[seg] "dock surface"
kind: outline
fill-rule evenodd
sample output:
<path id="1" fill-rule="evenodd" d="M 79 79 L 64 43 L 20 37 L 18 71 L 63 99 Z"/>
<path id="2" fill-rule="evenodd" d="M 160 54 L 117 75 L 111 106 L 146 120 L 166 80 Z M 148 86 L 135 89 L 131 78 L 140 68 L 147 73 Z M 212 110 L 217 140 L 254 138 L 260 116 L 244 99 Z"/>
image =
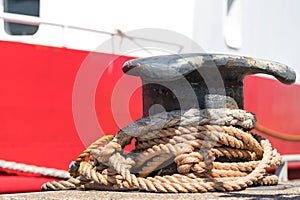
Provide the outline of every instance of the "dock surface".
<path id="1" fill-rule="evenodd" d="M 123 199 L 134 200 L 149 200 L 158 199 L 162 200 L 167 199 L 185 199 L 189 200 L 194 199 L 194 200 L 203 199 L 229 199 L 227 200 L 236 199 L 251 199 L 249 200 L 260 199 L 266 200 L 269 199 L 291 199 L 300 200 L 300 180 L 295 181 L 289 181 L 285 183 L 275 186 L 271 186 L 251 187 L 241 191 L 227 192 L 219 192 L 197 193 L 181 193 L 177 194 L 169 193 L 162 193 L 132 192 L 124 192 L 102 191 L 96 191 L 92 190 L 88 191 L 71 190 L 65 191 L 60 191 L 40 192 L 28 193 L 6 194 L 0 195 L 0 199 L 11 200 L 43 199 L 56 199 L 75 200 L 88 199 L 119 200 Z"/>

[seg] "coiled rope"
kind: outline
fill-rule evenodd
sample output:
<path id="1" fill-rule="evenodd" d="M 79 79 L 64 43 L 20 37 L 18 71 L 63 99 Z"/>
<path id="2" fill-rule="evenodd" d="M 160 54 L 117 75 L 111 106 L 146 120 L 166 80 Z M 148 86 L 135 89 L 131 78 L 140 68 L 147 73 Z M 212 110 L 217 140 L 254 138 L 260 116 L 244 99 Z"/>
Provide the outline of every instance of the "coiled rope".
<path id="1" fill-rule="evenodd" d="M 197 192 L 242 190 L 249 186 L 264 185 L 273 185 L 278 183 L 278 178 L 274 175 L 267 175 L 266 169 L 280 164 L 281 160 L 280 156 L 267 139 L 250 132 L 255 127 L 256 119 L 254 115 L 243 110 L 225 109 L 211 109 L 163 112 L 153 116 L 140 119 L 120 130 L 114 138 L 107 136 L 102 138 L 102 142 L 112 139 L 104 146 L 95 145 L 78 157 L 77 161 L 73 162 L 70 167 L 71 173 L 74 177 L 66 181 L 45 183 L 40 189 L 45 190 L 92 189 L 101 190 L 134 190 L 156 192 Z M 124 152 L 124 147 L 132 142 L 132 138 L 136 139 L 135 148 L 128 153 Z M 89 154 L 88 162 L 83 160 Z"/>

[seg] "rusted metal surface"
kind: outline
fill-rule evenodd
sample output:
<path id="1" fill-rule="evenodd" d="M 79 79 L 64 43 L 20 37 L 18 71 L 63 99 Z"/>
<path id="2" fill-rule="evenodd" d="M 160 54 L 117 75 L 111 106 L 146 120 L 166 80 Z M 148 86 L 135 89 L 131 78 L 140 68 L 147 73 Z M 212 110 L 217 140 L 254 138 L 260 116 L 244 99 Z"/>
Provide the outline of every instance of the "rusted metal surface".
<path id="1" fill-rule="evenodd" d="M 246 75 L 261 73 L 271 75 L 275 77 L 284 84 L 291 84 L 295 81 L 296 77 L 295 73 L 292 69 L 285 65 L 275 62 L 241 56 L 224 55 L 214 54 L 200 54 L 195 53 L 191 54 L 181 54 L 160 56 L 131 60 L 125 63 L 122 70 L 129 75 L 140 76 L 143 82 L 143 102 L 144 116 L 148 116 L 150 108 L 155 104 L 159 104 L 167 111 L 180 109 L 199 108 L 238 108 L 243 109 L 243 80 Z M 161 110 L 154 111 L 154 113 L 161 112 Z"/>

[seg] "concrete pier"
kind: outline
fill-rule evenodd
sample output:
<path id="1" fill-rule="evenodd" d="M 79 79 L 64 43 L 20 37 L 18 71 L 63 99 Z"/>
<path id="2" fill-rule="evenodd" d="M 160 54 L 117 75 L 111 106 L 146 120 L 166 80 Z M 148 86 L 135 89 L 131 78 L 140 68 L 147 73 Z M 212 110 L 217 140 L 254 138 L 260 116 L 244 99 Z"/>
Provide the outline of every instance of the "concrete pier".
<path id="1" fill-rule="evenodd" d="M 249 188 L 245 190 L 232 192 L 219 192 L 197 193 L 184 193 L 174 194 L 137 192 L 123 192 L 101 191 L 80 191 L 76 190 L 64 191 L 40 192 L 32 193 L 8 194 L 0 195 L 0 199 L 11 200 L 43 199 L 62 199 L 69 200 L 73 199 L 77 200 L 88 199 L 119 200 L 123 199 L 130 200 L 146 200 L 161 199 L 159 200 L 170 199 L 194 200 L 203 199 L 207 200 L 210 199 L 226 199 L 230 200 L 235 199 L 247 199 L 251 200 L 256 199 L 265 199 L 263 200 L 272 199 L 300 199 L 300 180 L 291 181 L 285 182 L 276 186 L 265 186 Z"/>

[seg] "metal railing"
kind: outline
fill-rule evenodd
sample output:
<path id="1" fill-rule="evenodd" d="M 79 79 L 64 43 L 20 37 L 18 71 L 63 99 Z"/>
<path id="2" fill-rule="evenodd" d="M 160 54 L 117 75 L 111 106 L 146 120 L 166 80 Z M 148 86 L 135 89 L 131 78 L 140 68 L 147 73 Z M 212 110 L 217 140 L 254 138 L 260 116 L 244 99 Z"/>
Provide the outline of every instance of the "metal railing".
<path id="1" fill-rule="evenodd" d="M 279 179 L 279 183 L 280 182 L 288 181 L 288 162 L 300 162 L 300 154 L 292 154 L 290 155 L 283 155 L 282 157 L 282 161 L 281 165 L 277 168 L 276 172 L 275 172 Z"/>
<path id="2" fill-rule="evenodd" d="M 114 36 L 112 35 L 116 35 L 119 33 L 115 33 L 104 31 L 88 28 L 87 28 L 76 26 L 61 23 L 53 22 L 43 19 L 39 17 L 25 15 L 19 14 L 15 14 L 11 13 L 1 12 L 0 15 L 0 19 L 2 19 L 8 22 L 20 23 L 32 25 L 42 25 L 40 24 L 47 25 L 56 26 L 64 28 L 69 28 L 86 31 L 103 34 L 109 35 Z"/>
<path id="3" fill-rule="evenodd" d="M 8 22 L 21 23 L 31 25 L 47 25 L 60 27 L 64 29 L 72 29 L 85 31 L 102 34 L 113 36 L 118 36 L 124 38 L 126 38 L 136 43 L 135 39 L 136 40 L 142 40 L 144 41 L 157 43 L 169 45 L 178 47 L 178 53 L 180 53 L 184 47 L 180 44 L 158 40 L 140 37 L 133 36 L 129 36 L 124 33 L 119 29 L 116 29 L 115 32 L 111 32 L 105 31 L 89 28 L 77 26 L 61 23 L 59 23 L 47 20 L 40 17 L 31 16 L 19 14 L 0 12 L 0 19 L 2 19 Z"/>

